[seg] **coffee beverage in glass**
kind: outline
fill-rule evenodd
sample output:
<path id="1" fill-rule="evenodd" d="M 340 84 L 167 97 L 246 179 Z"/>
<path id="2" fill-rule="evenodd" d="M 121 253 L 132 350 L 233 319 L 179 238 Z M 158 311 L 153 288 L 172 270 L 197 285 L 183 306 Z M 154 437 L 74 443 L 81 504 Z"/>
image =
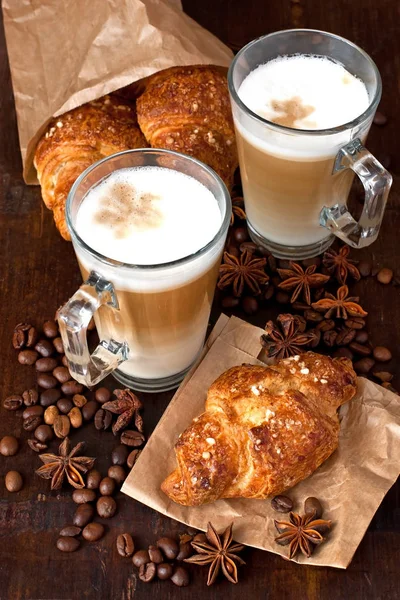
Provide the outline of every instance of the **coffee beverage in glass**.
<path id="1" fill-rule="evenodd" d="M 375 64 L 363 51 L 349 41 L 332 34 L 311 30 L 288 30 L 274 33 L 251 42 L 237 54 L 230 68 L 228 79 L 235 126 L 248 226 L 252 240 L 281 258 L 304 259 L 320 254 L 332 243 L 334 234 L 353 247 L 362 247 L 372 243 L 377 237 L 391 183 L 391 176 L 363 146 L 381 96 L 381 80 Z M 355 172 L 359 176 L 365 188 L 365 203 L 363 213 L 358 224 L 347 209 L 346 204 Z"/>
<path id="2" fill-rule="evenodd" d="M 66 217 L 81 272 L 85 282 L 59 313 L 60 329 L 70 370 L 74 378 L 86 385 L 93 385 L 111 372 L 123 384 L 141 391 L 161 391 L 176 387 L 201 352 L 205 336 L 222 253 L 229 223 L 231 208 L 229 195 L 223 183 L 216 173 L 195 159 L 165 150 L 144 149 L 124 152 L 105 159 L 86 170 L 75 183 L 67 200 Z M 93 354 L 89 354 L 86 337 L 87 327 L 93 315 L 101 342 Z"/>

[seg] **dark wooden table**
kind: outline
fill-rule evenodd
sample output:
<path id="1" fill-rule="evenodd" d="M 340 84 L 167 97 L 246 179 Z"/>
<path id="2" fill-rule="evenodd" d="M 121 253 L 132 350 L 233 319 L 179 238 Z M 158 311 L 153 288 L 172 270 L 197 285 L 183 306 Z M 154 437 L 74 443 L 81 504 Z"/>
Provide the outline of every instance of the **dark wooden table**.
<path id="1" fill-rule="evenodd" d="M 299 566 L 272 554 L 249 549 L 246 553 L 247 566 L 240 571 L 240 584 L 236 586 L 222 580 L 210 589 L 206 587 L 204 569 L 191 568 L 192 582 L 189 588 L 179 589 L 167 581 L 146 585 L 136 579 L 130 561 L 119 559 L 114 542 L 118 533 L 128 531 L 133 533 L 138 546 L 145 547 L 163 534 L 175 534 L 185 531 L 183 526 L 122 495 L 118 495 L 118 515 L 110 521 L 106 536 L 98 544 L 88 545 L 74 554 L 62 554 L 55 549 L 58 529 L 71 520 L 74 508 L 69 491 L 50 493 L 48 484 L 32 474 L 39 464 L 38 458 L 24 443 L 16 457 L 0 459 L 0 600 L 62 600 L 83 598 L 101 600 L 163 598 L 254 599 L 352 599 L 390 600 L 400 597 L 399 570 L 400 524 L 399 485 L 390 490 L 376 514 L 347 571 Z M 13 326 L 20 321 L 43 322 L 79 286 L 80 277 L 71 245 L 61 239 L 53 224 L 52 215 L 43 207 L 38 187 L 26 187 L 22 178 L 13 98 L 4 39 L 0 33 L 0 126 L 1 136 L 0 159 L 0 285 L 1 292 L 0 315 L 1 398 L 24 389 L 35 380 L 33 370 L 18 365 L 11 343 Z M 400 269 L 400 200 L 398 144 L 400 104 L 398 84 L 400 74 L 399 9 L 396 0 L 362 0 L 327 2 L 312 0 L 245 0 L 187 0 L 184 4 L 187 12 L 236 50 L 255 37 L 276 30 L 297 27 L 317 28 L 342 35 L 363 47 L 375 60 L 382 74 L 384 91 L 381 107 L 391 120 L 385 128 L 373 128 L 368 141 L 369 148 L 384 161 L 390 157 L 394 184 L 380 236 L 376 244 L 356 257 L 369 257 L 376 264 Z M 373 342 L 387 345 L 393 352 L 392 369 L 400 362 L 400 314 L 399 289 L 368 279 L 359 283 L 357 289 L 369 314 L 369 325 Z M 74 434 L 74 440 L 88 440 L 88 454 L 97 454 L 100 469 L 106 470 L 114 443 L 112 434 L 96 432 L 92 424 Z M 170 400 L 171 393 L 144 396 L 146 432 L 151 432 Z M 26 439 L 19 417 L 0 408 L 0 437 L 9 432 Z M 19 469 L 25 479 L 24 489 L 15 497 L 4 490 L 4 474 L 10 469 Z M 267 309 L 250 320 L 262 325 L 270 315 Z M 399 367 L 393 385 L 400 387 Z M 216 305 L 212 314 L 215 319 L 220 309 Z"/>

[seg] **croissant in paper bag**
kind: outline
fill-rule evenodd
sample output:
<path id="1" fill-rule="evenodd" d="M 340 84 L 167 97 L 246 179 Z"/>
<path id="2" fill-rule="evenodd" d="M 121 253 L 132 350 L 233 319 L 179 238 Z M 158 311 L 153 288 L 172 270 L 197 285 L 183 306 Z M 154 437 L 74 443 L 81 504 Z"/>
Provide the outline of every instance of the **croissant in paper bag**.
<path id="1" fill-rule="evenodd" d="M 204 413 L 194 420 L 175 445 L 177 468 L 163 482 L 162 489 L 173 501 L 186 506 L 196 506 L 223 498 L 245 497 L 262 499 L 283 492 L 311 474 L 331 455 L 338 445 L 339 425 L 337 409 L 354 396 L 356 389 L 356 376 L 348 359 L 328 357 L 309 352 L 303 355 L 281 360 L 275 365 L 270 367 L 246 365 L 231 368 L 220 376 L 209 389 Z"/>

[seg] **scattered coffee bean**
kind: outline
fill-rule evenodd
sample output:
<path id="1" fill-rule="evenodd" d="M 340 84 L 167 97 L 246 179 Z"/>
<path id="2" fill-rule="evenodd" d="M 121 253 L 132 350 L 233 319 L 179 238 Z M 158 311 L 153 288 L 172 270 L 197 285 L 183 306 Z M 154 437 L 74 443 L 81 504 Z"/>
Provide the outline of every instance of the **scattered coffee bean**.
<path id="1" fill-rule="evenodd" d="M 82 414 L 79 408 L 75 406 L 69 411 L 68 415 L 67 415 L 73 428 L 78 428 L 82 426 L 83 420 Z"/>
<path id="2" fill-rule="evenodd" d="M 47 424 L 43 424 L 41 425 L 40 425 L 35 429 L 34 434 L 35 438 L 40 442 L 44 443 L 49 442 L 52 438 L 53 440 L 53 431 L 51 427 Z"/>
<path id="3" fill-rule="evenodd" d="M 51 389 L 48 389 L 43 391 L 40 395 L 40 403 L 43 407 L 47 407 L 56 404 L 56 403 L 61 397 L 61 391 L 58 389 L 53 389 L 55 388 Z"/>
<path id="4" fill-rule="evenodd" d="M 393 378 L 393 374 L 389 372 L 377 370 L 374 370 L 372 374 L 378 379 L 382 382 L 390 382 Z"/>
<path id="5" fill-rule="evenodd" d="M 304 505 L 304 509 L 305 515 L 310 516 L 315 513 L 315 519 L 320 519 L 323 513 L 323 508 L 320 502 L 317 498 L 313 497 L 308 497 L 305 501 Z"/>
<path id="6" fill-rule="evenodd" d="M 70 422 L 68 417 L 64 415 L 61 415 L 57 417 L 56 418 L 53 425 L 55 435 L 59 438 L 64 438 L 69 435 L 70 429 Z"/>
<path id="7" fill-rule="evenodd" d="M 353 366 L 356 372 L 362 374 L 367 374 L 371 370 L 375 363 L 373 359 L 369 357 L 365 357 L 354 363 L 353 362 Z"/>
<path id="8" fill-rule="evenodd" d="M 125 557 L 130 557 L 133 555 L 135 546 L 132 537 L 129 533 L 124 533 L 119 535 L 118 536 L 116 542 L 117 551 L 120 556 Z"/>
<path id="9" fill-rule="evenodd" d="M 86 525 L 82 532 L 82 535 L 84 539 L 90 542 L 95 542 L 99 540 L 103 537 L 105 529 L 103 525 L 99 523 L 93 522 Z"/>
<path id="10" fill-rule="evenodd" d="M 341 346 L 346 346 L 350 344 L 354 339 L 356 334 L 356 330 L 345 327 L 343 327 L 338 333 L 336 339 L 336 345 Z"/>
<path id="11" fill-rule="evenodd" d="M 37 416 L 41 417 L 42 416 L 44 412 L 44 408 L 39 405 L 36 405 L 28 407 L 24 410 L 22 415 L 23 419 L 26 419 L 33 416 L 37 417 Z"/>
<path id="12" fill-rule="evenodd" d="M 42 418 L 39 416 L 32 416 L 23 420 L 23 427 L 25 431 L 33 432 L 42 422 Z"/>
<path id="13" fill-rule="evenodd" d="M 37 404 L 39 399 L 39 395 L 37 391 L 34 389 L 29 389 L 24 391 L 22 395 L 24 403 L 25 406 L 28 407 L 33 406 Z"/>
<path id="14" fill-rule="evenodd" d="M 24 323 L 20 323 L 15 326 L 12 341 L 14 349 L 22 349 L 25 347 L 31 348 L 34 345 L 37 339 L 37 333 L 35 328 L 30 324 Z"/>
<path id="15" fill-rule="evenodd" d="M 14 436 L 8 435 L 2 438 L 0 442 L 0 454 L 4 456 L 13 456 L 18 453 L 19 445 L 18 440 Z"/>
<path id="16" fill-rule="evenodd" d="M 79 394 L 75 394 L 72 399 L 73 403 L 76 407 L 81 408 L 87 403 L 87 398 L 84 396 Z"/>
<path id="17" fill-rule="evenodd" d="M 43 357 L 49 357 L 53 355 L 55 351 L 54 345 L 48 340 L 47 340 L 42 339 L 37 342 L 35 346 L 35 350 Z"/>
<path id="18" fill-rule="evenodd" d="M 73 525 L 63 527 L 59 533 L 60 537 L 74 537 L 80 534 L 82 530 L 81 528 Z"/>
<path id="19" fill-rule="evenodd" d="M 95 510 L 93 506 L 89 503 L 85 503 L 78 506 L 74 514 L 73 519 L 73 523 L 75 526 L 83 528 L 93 519 Z"/>
<path id="20" fill-rule="evenodd" d="M 157 547 L 161 549 L 167 559 L 174 560 L 177 556 L 179 552 L 179 546 L 175 540 L 167 537 L 163 537 L 156 541 Z"/>
<path id="21" fill-rule="evenodd" d="M 190 557 L 193 553 L 193 549 L 189 541 L 184 543 L 180 543 L 179 546 L 179 552 L 176 558 L 177 561 L 182 561 Z"/>
<path id="22" fill-rule="evenodd" d="M 150 561 L 156 564 L 161 564 L 164 560 L 163 554 L 162 553 L 160 549 L 153 545 L 150 545 L 148 549 L 149 557 L 150 557 Z"/>
<path id="23" fill-rule="evenodd" d="M 350 348 L 353 352 L 362 356 L 369 356 L 372 352 L 371 348 L 369 346 L 357 343 L 358 342 L 352 342 L 349 346 Z"/>
<path id="24" fill-rule="evenodd" d="M 111 455 L 111 461 L 113 465 L 118 465 L 122 466 L 126 463 L 127 457 L 128 459 L 129 450 L 126 445 L 124 445 L 120 444 L 113 449 Z"/>
<path id="25" fill-rule="evenodd" d="M 156 574 L 156 566 L 154 563 L 150 562 L 149 563 L 143 564 L 140 566 L 139 571 L 139 579 L 144 582 L 146 583 L 150 582 L 155 578 Z"/>
<path id="26" fill-rule="evenodd" d="M 108 411 L 103 409 L 99 409 L 95 414 L 94 419 L 94 424 L 96 429 L 99 430 L 107 430 L 110 426 L 112 422 L 112 415 L 113 414 Z"/>
<path id="27" fill-rule="evenodd" d="M 106 477 L 101 480 L 99 487 L 100 494 L 103 496 L 110 496 L 114 493 L 116 486 L 115 480 L 109 477 Z"/>
<path id="28" fill-rule="evenodd" d="M 103 518 L 109 518 L 113 517 L 117 509 L 117 505 L 114 499 L 110 496 L 101 496 L 97 501 L 96 507 L 98 515 Z"/>
<path id="29" fill-rule="evenodd" d="M 123 467 L 118 465 L 114 465 L 109 467 L 108 472 L 108 477 L 115 481 L 117 485 L 122 485 L 126 477 L 126 475 L 125 471 Z"/>
<path id="30" fill-rule="evenodd" d="M 56 545 L 59 550 L 63 552 L 73 552 L 77 550 L 79 548 L 80 544 L 79 540 L 74 537 L 70 536 L 68 536 L 62 537 L 64 536 L 58 538 Z"/>
<path id="31" fill-rule="evenodd" d="M 355 317 L 348 319 L 344 321 L 344 323 L 346 327 L 356 330 L 360 330 L 364 328 L 366 324 L 364 319 Z"/>
<path id="32" fill-rule="evenodd" d="M 360 330 L 362 331 L 357 331 L 355 339 L 355 342 L 362 344 L 365 344 L 368 340 L 368 333 L 364 330 Z"/>
<path id="33" fill-rule="evenodd" d="M 83 489 L 75 489 L 72 494 L 72 498 L 75 503 L 80 505 L 92 502 L 96 499 L 96 494 L 94 490 L 85 488 L 81 488 Z"/>
<path id="34" fill-rule="evenodd" d="M 240 299 L 236 297 L 232 296 L 224 296 L 222 299 L 221 303 L 222 307 L 227 309 L 236 308 L 240 303 Z"/>
<path id="35" fill-rule="evenodd" d="M 377 274 L 377 279 L 380 283 L 385 284 L 385 285 L 390 283 L 393 277 L 393 272 L 391 269 L 387 268 L 382 268 Z"/>
<path id="36" fill-rule="evenodd" d="M 72 396 L 76 394 L 81 394 L 83 390 L 83 385 L 74 380 L 70 380 L 63 383 L 61 387 L 62 393 L 68 396 L 70 395 Z"/>
<path id="37" fill-rule="evenodd" d="M 64 348 L 63 344 L 62 339 L 61 337 L 57 337 L 53 339 L 52 342 L 56 350 L 59 354 L 64 354 Z"/>
<path id="38" fill-rule="evenodd" d="M 244 296 L 246 297 L 242 298 L 241 304 L 243 309 L 246 314 L 250 315 L 254 314 L 258 311 L 259 307 L 258 302 L 256 298 L 251 296 Z"/>
<path id="39" fill-rule="evenodd" d="M 8 491 L 12 493 L 18 492 L 22 489 L 23 485 L 23 480 L 21 474 L 17 471 L 8 471 L 5 476 L 5 486 Z"/>
<path id="40" fill-rule="evenodd" d="M 353 360 L 354 355 L 353 354 L 349 348 L 345 347 L 340 347 L 333 353 L 333 357 L 338 358 L 346 358 L 350 360 Z"/>
<path id="41" fill-rule="evenodd" d="M 73 406 L 74 406 L 72 401 L 68 398 L 62 398 L 57 401 L 57 407 L 62 414 L 67 414 L 72 410 Z"/>
<path id="42" fill-rule="evenodd" d="M 58 361 L 54 358 L 49 357 L 47 358 L 40 358 L 36 361 L 35 366 L 36 370 L 43 373 L 54 371 L 58 364 Z"/>
<path id="43" fill-rule="evenodd" d="M 150 559 L 149 554 L 147 550 L 138 550 L 133 556 L 132 561 L 135 566 L 139 568 L 143 565 L 144 565 L 150 562 Z"/>
<path id="44" fill-rule="evenodd" d="M 109 401 L 111 397 L 111 393 L 107 388 L 103 387 L 99 388 L 95 391 L 95 400 L 101 404 L 103 404 Z"/>
<path id="45" fill-rule="evenodd" d="M 95 469 L 91 469 L 87 474 L 86 479 L 86 485 L 87 489 L 93 490 L 99 488 L 100 482 L 102 480 L 102 476 L 100 472 L 99 471 Z"/>
<path id="46" fill-rule="evenodd" d="M 43 451 L 48 448 L 47 444 L 37 441 L 39 440 L 33 439 L 28 439 L 27 442 L 30 448 L 34 451 L 38 453 Z"/>
<path id="47" fill-rule="evenodd" d="M 12 394 L 5 399 L 3 403 L 4 408 L 8 410 L 13 411 L 17 410 L 22 407 L 23 401 L 23 397 L 17 394 Z"/>
<path id="48" fill-rule="evenodd" d="M 131 451 L 127 458 L 127 464 L 130 469 L 133 467 L 137 460 L 141 452 L 141 450 L 137 449 Z"/>
<path id="49" fill-rule="evenodd" d="M 53 320 L 46 320 L 43 324 L 42 328 L 43 330 L 44 335 L 48 338 L 54 338 L 58 336 L 59 334 L 58 327 L 57 323 Z"/>
<path id="50" fill-rule="evenodd" d="M 67 367 L 68 369 L 69 367 L 69 365 L 68 360 L 66 355 L 63 355 L 61 361 L 63 366 Z"/>
<path id="51" fill-rule="evenodd" d="M 367 261 L 360 261 L 357 266 L 358 269 L 362 277 L 367 277 L 371 275 L 372 267 L 372 265 Z"/>
<path id="52" fill-rule="evenodd" d="M 290 295 L 287 293 L 280 290 L 279 290 L 276 292 L 275 299 L 279 304 L 288 304 L 290 300 Z"/>
<path id="53" fill-rule="evenodd" d="M 96 401 L 92 400 L 90 401 L 89 401 L 83 406 L 81 410 L 83 418 L 85 421 L 89 421 L 93 419 L 99 407 L 98 403 Z"/>
<path id="54" fill-rule="evenodd" d="M 173 566 L 169 563 L 162 563 L 157 565 L 157 575 L 158 579 L 162 580 L 166 580 L 170 579 L 173 573 Z"/>
<path id="55" fill-rule="evenodd" d="M 234 229 L 233 234 L 234 239 L 237 244 L 241 244 L 250 238 L 248 232 L 247 227 L 243 226 L 244 227 L 238 227 Z"/>
<path id="56" fill-rule="evenodd" d="M 56 387 L 58 382 L 54 376 L 47 373 L 43 373 L 39 372 L 37 375 L 37 382 L 39 386 L 45 389 L 51 389 Z"/>
<path id="57" fill-rule="evenodd" d="M 271 283 L 269 283 L 264 294 L 264 299 L 267 301 L 269 301 L 273 296 L 275 292 L 275 288 L 273 284 Z"/>
<path id="58" fill-rule="evenodd" d="M 52 405 L 48 407 L 47 407 L 44 413 L 44 420 L 47 425 L 54 425 L 55 420 L 59 415 L 59 411 L 57 407 L 57 406 Z"/>
<path id="59" fill-rule="evenodd" d="M 320 313 L 316 311 L 309 309 L 304 311 L 304 316 L 307 321 L 308 321 L 316 323 L 323 321 L 323 315 Z"/>
<path id="60" fill-rule="evenodd" d="M 316 325 L 316 329 L 322 332 L 333 330 L 335 328 L 335 324 L 334 320 L 330 319 L 325 319 Z"/>
<path id="61" fill-rule="evenodd" d="M 180 587 L 184 587 L 188 585 L 189 585 L 189 575 L 186 569 L 180 566 L 177 566 L 173 574 L 170 579 L 176 586 Z"/>
<path id="62" fill-rule="evenodd" d="M 64 366 L 57 366 L 53 371 L 53 375 L 57 380 L 59 383 L 63 384 L 70 380 L 71 375 L 70 374 L 69 369 Z"/>
<path id="63" fill-rule="evenodd" d="M 382 126 L 386 125 L 387 121 L 387 117 L 382 112 L 378 111 L 375 114 L 373 121 L 374 125 L 381 126 Z"/>
<path id="64" fill-rule="evenodd" d="M 137 431 L 133 430 L 126 430 L 122 432 L 120 439 L 121 443 L 130 446 L 137 447 L 141 446 L 144 442 L 145 438 L 143 434 Z"/>
<path id="65" fill-rule="evenodd" d="M 376 360 L 380 362 L 387 362 L 391 360 L 392 358 L 392 354 L 388 348 L 381 346 L 376 346 L 373 350 L 373 355 Z"/>
<path id="66" fill-rule="evenodd" d="M 33 365 L 36 361 L 38 357 L 38 353 L 34 350 L 23 350 L 19 352 L 18 357 L 18 362 L 23 365 Z"/>
<path id="67" fill-rule="evenodd" d="M 193 539 L 194 542 L 203 543 L 207 543 L 208 541 L 206 536 L 205 533 L 199 533 L 195 535 Z"/>
<path id="68" fill-rule="evenodd" d="M 331 330 L 324 332 L 323 337 L 324 344 L 329 347 L 333 347 L 335 345 L 337 336 L 339 334 L 334 330 Z"/>
<path id="69" fill-rule="evenodd" d="M 291 499 L 290 498 L 283 495 L 279 495 L 277 496 L 276 496 L 272 499 L 271 504 L 272 508 L 277 511 L 283 513 L 287 513 L 293 510 L 293 503 Z"/>

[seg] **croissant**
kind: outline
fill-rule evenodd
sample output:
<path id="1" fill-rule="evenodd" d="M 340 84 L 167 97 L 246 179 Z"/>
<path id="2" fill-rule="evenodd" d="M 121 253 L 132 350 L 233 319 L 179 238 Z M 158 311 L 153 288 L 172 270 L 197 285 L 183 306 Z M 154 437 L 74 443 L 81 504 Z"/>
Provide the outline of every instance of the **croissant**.
<path id="1" fill-rule="evenodd" d="M 234 129 L 226 78 L 220 68 L 207 65 L 174 67 L 163 70 L 150 77 L 144 92 L 137 100 L 137 110 L 139 125 L 147 140 L 152 147 L 169 149 L 191 155 L 213 168 L 221 177 L 229 189 L 233 186 L 233 175 L 238 163 Z"/>
<path id="2" fill-rule="evenodd" d="M 246 365 L 231 368 L 220 376 L 209 388 L 204 413 L 195 419 L 178 440 L 175 446 L 177 467 L 162 483 L 162 491 L 178 504 L 194 506 L 212 502 L 218 499 L 239 497 L 263 499 L 283 492 L 311 474 L 331 455 L 338 446 L 339 424 L 337 408 L 354 396 L 356 389 L 356 376 L 348 359 L 328 357 L 309 352 L 303 355 L 284 359 L 269 367 Z"/>
<path id="3" fill-rule="evenodd" d="M 55 222 L 62 236 L 69 241 L 70 237 L 65 218 L 65 204 L 70 189 L 77 178 L 85 169 L 98 160 L 120 151 L 148 146 L 137 124 L 135 105 L 125 100 L 111 96 L 105 96 L 68 112 L 52 120 L 37 146 L 34 159 L 34 164 L 36 168 L 44 202 L 49 209 L 53 210 Z"/>

